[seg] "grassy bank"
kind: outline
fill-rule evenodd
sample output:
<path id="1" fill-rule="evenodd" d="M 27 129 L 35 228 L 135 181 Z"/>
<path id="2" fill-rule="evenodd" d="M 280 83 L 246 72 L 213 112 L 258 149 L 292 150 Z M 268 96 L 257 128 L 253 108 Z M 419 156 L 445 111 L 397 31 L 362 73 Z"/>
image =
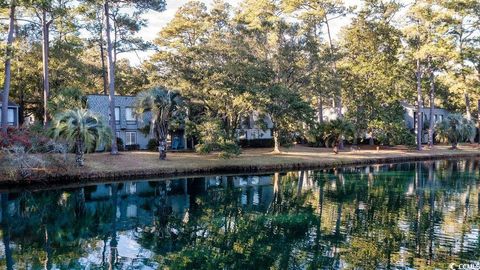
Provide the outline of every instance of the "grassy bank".
<path id="1" fill-rule="evenodd" d="M 12 185 L 36 184 L 43 183 L 47 184 L 56 183 L 80 182 L 127 179 L 149 177 L 166 177 L 190 175 L 220 173 L 269 172 L 279 170 L 335 167 L 340 166 L 396 162 L 435 159 L 470 157 L 480 156 L 480 152 L 476 145 L 462 145 L 459 150 L 449 150 L 447 146 L 438 146 L 431 150 L 427 149 L 420 152 L 403 147 L 384 148 L 379 151 L 371 147 L 364 147 L 358 151 L 344 151 L 337 154 L 332 153 L 330 149 L 323 149 L 298 146 L 288 149 L 283 149 L 282 154 L 272 154 L 269 149 L 246 149 L 238 158 L 226 159 L 218 158 L 216 154 L 204 155 L 199 155 L 195 153 L 169 153 L 167 161 L 158 161 L 158 154 L 153 152 L 124 152 L 115 157 L 107 153 L 94 153 L 86 156 L 86 166 L 81 168 L 72 166 L 55 170 L 50 169 L 44 170 L 37 170 L 26 179 L 12 179 L 7 176 L 3 175 L 0 182 L 1 186 Z M 7 169 L 0 167 L 3 172 Z"/>

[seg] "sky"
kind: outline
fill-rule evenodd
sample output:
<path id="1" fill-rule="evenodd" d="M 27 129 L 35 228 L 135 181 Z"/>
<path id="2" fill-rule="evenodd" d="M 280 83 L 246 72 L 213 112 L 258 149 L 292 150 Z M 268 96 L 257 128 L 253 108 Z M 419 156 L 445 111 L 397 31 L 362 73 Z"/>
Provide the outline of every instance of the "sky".
<path id="1" fill-rule="evenodd" d="M 153 41 L 157 37 L 160 30 L 173 18 L 179 7 L 187 3 L 190 0 L 167 0 L 167 9 L 163 12 L 150 12 L 144 15 L 144 18 L 147 19 L 147 26 L 140 31 L 139 36 L 148 41 Z M 127 58 L 134 65 L 139 65 L 151 55 L 153 51 L 147 52 L 135 52 L 126 54 L 120 57 Z M 341 18 L 333 21 L 331 26 L 332 30 L 332 34 L 334 38 L 337 36 L 341 28 L 350 22 L 350 18 Z M 359 2 L 359 0 L 346 0 L 346 5 L 353 5 Z M 231 5 L 236 6 L 242 0 L 227 0 Z M 212 0 L 203 0 L 203 2 L 209 5 L 214 1 Z"/>

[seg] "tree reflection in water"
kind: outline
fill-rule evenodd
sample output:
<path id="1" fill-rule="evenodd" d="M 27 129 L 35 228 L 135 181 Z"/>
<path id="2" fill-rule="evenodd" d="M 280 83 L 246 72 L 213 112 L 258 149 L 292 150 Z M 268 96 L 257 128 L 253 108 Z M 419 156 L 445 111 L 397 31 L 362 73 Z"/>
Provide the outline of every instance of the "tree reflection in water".
<path id="1" fill-rule="evenodd" d="M 479 162 L 475 160 L 460 161 L 441 161 L 280 173 L 252 176 L 222 176 L 188 179 L 128 182 L 98 185 L 72 189 L 1 194 L 2 259 L 0 266 L 4 269 L 161 269 L 355 269 L 434 268 L 447 268 L 449 263 L 477 263 L 480 254 L 479 211 Z"/>

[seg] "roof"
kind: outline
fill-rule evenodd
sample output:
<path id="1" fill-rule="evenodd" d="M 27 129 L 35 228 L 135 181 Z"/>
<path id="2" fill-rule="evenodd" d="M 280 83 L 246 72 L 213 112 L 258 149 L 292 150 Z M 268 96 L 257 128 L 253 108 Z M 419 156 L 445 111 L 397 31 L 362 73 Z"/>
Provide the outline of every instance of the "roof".
<path id="1" fill-rule="evenodd" d="M 17 107 L 20 106 L 15 103 L 9 100 L 8 105 L 8 106 L 13 107 Z M 0 106 L 2 105 L 3 95 L 3 91 L 0 91 Z"/>
<path id="2" fill-rule="evenodd" d="M 401 101 L 400 103 L 402 107 L 406 108 L 404 109 L 409 109 L 415 111 L 417 110 L 416 106 L 408 103 L 404 101 Z M 438 107 L 434 107 L 434 110 L 437 111 L 442 111 L 446 113 L 449 113 L 449 111 L 443 108 Z M 428 106 L 426 107 L 422 107 L 422 111 L 428 110 L 431 108 Z"/>

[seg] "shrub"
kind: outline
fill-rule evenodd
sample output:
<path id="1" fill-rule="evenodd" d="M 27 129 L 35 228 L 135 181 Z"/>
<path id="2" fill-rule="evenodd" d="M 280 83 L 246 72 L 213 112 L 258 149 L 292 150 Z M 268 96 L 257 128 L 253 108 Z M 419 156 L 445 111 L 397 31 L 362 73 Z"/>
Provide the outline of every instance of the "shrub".
<path id="1" fill-rule="evenodd" d="M 117 146 L 117 150 L 120 151 L 125 151 L 125 146 L 123 141 L 124 140 L 118 137 L 116 138 Z M 109 144 L 105 147 L 105 151 L 109 152 L 110 150 L 111 152 L 111 145 Z M 89 149 L 94 151 L 96 149 Z"/>
<path id="2" fill-rule="evenodd" d="M 118 151 L 125 151 L 125 146 L 123 141 L 124 140 L 118 137 L 116 139 Z"/>
<path id="3" fill-rule="evenodd" d="M 17 128 L 13 127 L 9 127 L 7 131 L 7 137 L 0 133 L 0 148 L 21 147 L 25 148 L 26 151 L 33 153 L 42 153 L 49 152 L 49 149 L 45 147 L 50 144 L 52 140 L 45 135 L 45 131 L 43 127 L 39 128 L 35 126 L 30 127 L 23 127 Z"/>
<path id="4" fill-rule="evenodd" d="M 134 144 L 130 145 L 126 145 L 125 148 L 126 151 L 136 151 L 140 150 L 140 145 L 138 144 Z"/>
<path id="5" fill-rule="evenodd" d="M 158 148 L 159 144 L 157 140 L 152 138 L 152 139 L 149 140 L 147 144 L 147 149 L 151 151 L 158 151 Z"/>
<path id="6" fill-rule="evenodd" d="M 0 164 L 3 165 L 2 170 L 4 171 L 0 175 L 2 174 L 10 178 L 17 179 L 26 179 L 30 177 L 33 172 L 37 172 L 39 169 L 44 170 L 48 169 L 53 170 L 61 170 L 65 171 L 69 169 L 73 163 L 73 159 L 68 157 L 68 147 L 64 144 L 58 144 L 53 141 L 49 141 L 45 146 L 45 149 L 48 149 L 47 153 L 56 155 L 33 155 L 31 150 L 26 150 L 26 148 L 22 146 L 12 146 L 0 149 Z"/>
<path id="7" fill-rule="evenodd" d="M 219 156 L 223 158 L 229 158 L 233 156 L 238 156 L 241 151 L 239 146 L 233 141 L 227 139 L 224 131 L 221 127 L 221 122 L 217 120 L 203 122 L 198 128 L 200 136 L 201 142 L 195 148 L 198 153 L 202 154 L 206 154 L 210 153 L 214 151 L 220 151 Z"/>
<path id="8" fill-rule="evenodd" d="M 270 148 L 274 146 L 274 142 L 273 139 L 252 139 L 248 140 L 246 139 L 242 139 L 240 140 L 239 141 L 239 145 L 242 147 L 246 147 L 265 148 Z"/>
<path id="9" fill-rule="evenodd" d="M 241 154 L 241 148 L 235 142 L 231 141 L 228 141 L 224 143 L 221 143 L 220 147 L 221 151 L 219 155 L 219 157 L 228 159 L 234 156 L 237 156 Z"/>
<path id="10" fill-rule="evenodd" d="M 407 129 L 405 124 L 403 121 L 399 122 L 387 122 L 376 120 L 369 123 L 369 129 L 373 137 L 377 140 L 379 144 L 386 145 L 415 145 L 415 136 Z"/>
<path id="11" fill-rule="evenodd" d="M 305 139 L 307 140 L 308 145 L 316 147 L 320 147 L 325 145 L 324 135 L 325 131 L 325 124 L 314 123 L 306 133 L 305 135 Z"/>

